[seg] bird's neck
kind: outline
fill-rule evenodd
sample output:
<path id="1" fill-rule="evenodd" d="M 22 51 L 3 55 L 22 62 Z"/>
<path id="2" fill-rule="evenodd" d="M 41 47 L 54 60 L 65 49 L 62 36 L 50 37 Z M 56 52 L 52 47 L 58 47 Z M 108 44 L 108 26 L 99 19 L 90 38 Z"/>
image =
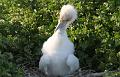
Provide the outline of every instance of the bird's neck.
<path id="1" fill-rule="evenodd" d="M 67 37 L 67 33 L 66 30 L 62 30 L 58 29 L 58 30 L 54 32 L 53 36 L 62 36 Z"/>
<path id="2" fill-rule="evenodd" d="M 54 33 L 57 34 L 67 34 L 66 31 L 66 29 L 59 29 Z"/>
<path id="3" fill-rule="evenodd" d="M 67 34 L 66 30 L 69 25 L 69 24 L 66 23 L 68 22 L 63 22 L 61 23 L 59 22 L 55 30 L 54 34 L 60 35 L 64 35 L 67 36 Z"/>

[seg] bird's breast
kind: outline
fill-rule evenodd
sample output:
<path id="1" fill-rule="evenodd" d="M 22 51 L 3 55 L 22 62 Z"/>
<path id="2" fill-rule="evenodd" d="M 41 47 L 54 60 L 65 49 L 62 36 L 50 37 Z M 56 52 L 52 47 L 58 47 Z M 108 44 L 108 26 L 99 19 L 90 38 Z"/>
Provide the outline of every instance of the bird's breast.
<path id="1" fill-rule="evenodd" d="M 62 54 L 56 54 L 52 56 L 50 56 L 50 60 L 49 73 L 53 75 L 63 75 L 67 74 L 70 69 L 69 68 L 66 64 L 67 56 L 68 55 L 64 54 L 60 53 Z"/>
<path id="2" fill-rule="evenodd" d="M 68 39 L 68 37 L 60 35 L 55 35 L 57 36 L 51 36 L 43 45 L 42 52 L 45 53 L 49 54 L 62 53 L 60 52 L 67 53 L 73 53 L 74 51 L 74 46 L 72 42 Z"/>

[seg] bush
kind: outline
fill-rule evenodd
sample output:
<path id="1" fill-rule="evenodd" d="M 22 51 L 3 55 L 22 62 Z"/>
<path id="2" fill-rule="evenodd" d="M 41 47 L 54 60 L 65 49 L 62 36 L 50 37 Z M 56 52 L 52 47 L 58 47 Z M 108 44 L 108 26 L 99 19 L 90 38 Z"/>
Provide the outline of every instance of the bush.
<path id="1" fill-rule="evenodd" d="M 8 52 L 2 53 L 0 51 L 0 77 L 23 77 L 23 70 L 22 69 L 17 67 L 15 63 L 12 62 L 13 58 L 12 54 L 10 53 L 6 53 Z"/>
<path id="2" fill-rule="evenodd" d="M 76 53 L 75 52 L 76 55 L 79 59 L 81 68 L 85 67 L 87 69 L 93 69 L 97 71 L 111 70 L 115 70 L 119 68 L 120 68 L 120 4 L 119 0 L 113 0 L 115 1 L 109 0 L 102 0 L 104 1 L 98 0 L 80 0 L 82 1 L 76 0 L 65 0 L 67 1 L 59 0 L 60 1 L 52 0 L 53 1 L 47 0 L 1 0 L 0 3 L 1 12 L 0 17 L 0 40 L 1 38 L 0 45 L 0 49 L 2 50 L 2 54 L 4 52 L 8 52 L 12 53 L 14 57 L 15 63 L 22 65 L 38 66 L 39 57 L 42 55 L 41 52 L 41 48 L 44 41 L 53 34 L 54 29 L 57 23 L 57 21 L 59 14 L 60 8 L 65 4 L 73 4 L 76 8 L 78 12 L 78 18 L 73 25 L 73 26 L 68 29 L 68 35 L 70 38 L 72 42 L 74 42 Z"/>
<path id="3" fill-rule="evenodd" d="M 117 72 L 112 72 L 106 71 L 105 75 L 102 77 L 120 77 L 120 72 L 115 71 Z"/>

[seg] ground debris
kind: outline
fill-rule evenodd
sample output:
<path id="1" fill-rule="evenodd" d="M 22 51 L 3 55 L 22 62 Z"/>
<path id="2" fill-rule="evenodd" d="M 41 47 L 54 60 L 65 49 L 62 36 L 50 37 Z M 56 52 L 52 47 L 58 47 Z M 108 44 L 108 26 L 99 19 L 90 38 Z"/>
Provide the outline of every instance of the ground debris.
<path id="1" fill-rule="evenodd" d="M 81 69 L 78 70 L 72 74 L 67 76 L 68 77 L 103 77 L 104 73 L 105 72 L 95 73 L 95 71 L 91 70 L 79 70 Z M 25 77 L 49 77 L 42 72 L 36 67 L 34 68 L 28 68 L 24 69 L 24 73 Z"/>

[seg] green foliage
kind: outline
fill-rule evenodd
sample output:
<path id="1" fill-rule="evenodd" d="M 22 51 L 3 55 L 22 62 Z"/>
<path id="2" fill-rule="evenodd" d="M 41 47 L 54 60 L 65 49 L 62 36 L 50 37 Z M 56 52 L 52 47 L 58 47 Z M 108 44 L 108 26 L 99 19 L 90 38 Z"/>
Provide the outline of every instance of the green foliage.
<path id="1" fill-rule="evenodd" d="M 109 72 L 107 70 L 103 77 L 120 77 L 120 72 Z"/>
<path id="2" fill-rule="evenodd" d="M 74 42 L 76 53 L 75 52 L 76 55 L 79 59 L 81 68 L 86 67 L 86 69 L 93 69 L 97 71 L 111 70 L 115 70 L 119 68 L 120 68 L 120 4 L 119 0 L 102 0 L 104 1 L 98 0 L 65 0 L 67 1 L 61 0 L 51 0 L 53 1 L 47 0 L 1 0 L 0 3 L 0 50 L 2 50 L 2 54 L 4 52 L 10 52 L 12 53 L 14 57 L 15 63 L 22 65 L 38 66 L 39 57 L 41 56 L 41 48 L 44 41 L 53 34 L 54 29 L 57 24 L 57 20 L 59 16 L 59 12 L 62 5 L 67 4 L 73 4 L 76 8 L 78 12 L 78 19 L 71 25 L 74 25 L 67 30 L 68 34 L 72 42 Z"/>
<path id="3" fill-rule="evenodd" d="M 120 57 L 116 55 L 120 52 L 120 24 L 119 20 L 120 14 L 120 10 L 119 6 L 115 6 L 114 3 L 116 2 L 112 1 L 100 2 L 99 1 L 93 2 L 90 1 L 86 2 L 82 2 L 75 6 L 77 6 L 82 5 L 78 11 L 78 19 L 76 22 L 75 26 L 72 28 L 71 27 L 71 32 L 69 33 L 71 37 L 71 38 L 74 42 L 77 54 L 80 59 L 81 66 L 85 66 L 83 67 L 89 66 L 87 67 L 91 69 L 95 69 L 98 71 L 104 71 L 105 69 L 112 70 L 116 69 L 120 67 Z M 117 37 L 116 39 L 116 35 L 117 33 Z"/>
<path id="4" fill-rule="evenodd" d="M 22 69 L 17 67 L 15 64 L 15 63 L 12 62 L 13 58 L 12 54 L 10 53 L 5 53 L 7 52 L 3 53 L 0 52 L 0 77 L 23 77 L 23 70 Z"/>

